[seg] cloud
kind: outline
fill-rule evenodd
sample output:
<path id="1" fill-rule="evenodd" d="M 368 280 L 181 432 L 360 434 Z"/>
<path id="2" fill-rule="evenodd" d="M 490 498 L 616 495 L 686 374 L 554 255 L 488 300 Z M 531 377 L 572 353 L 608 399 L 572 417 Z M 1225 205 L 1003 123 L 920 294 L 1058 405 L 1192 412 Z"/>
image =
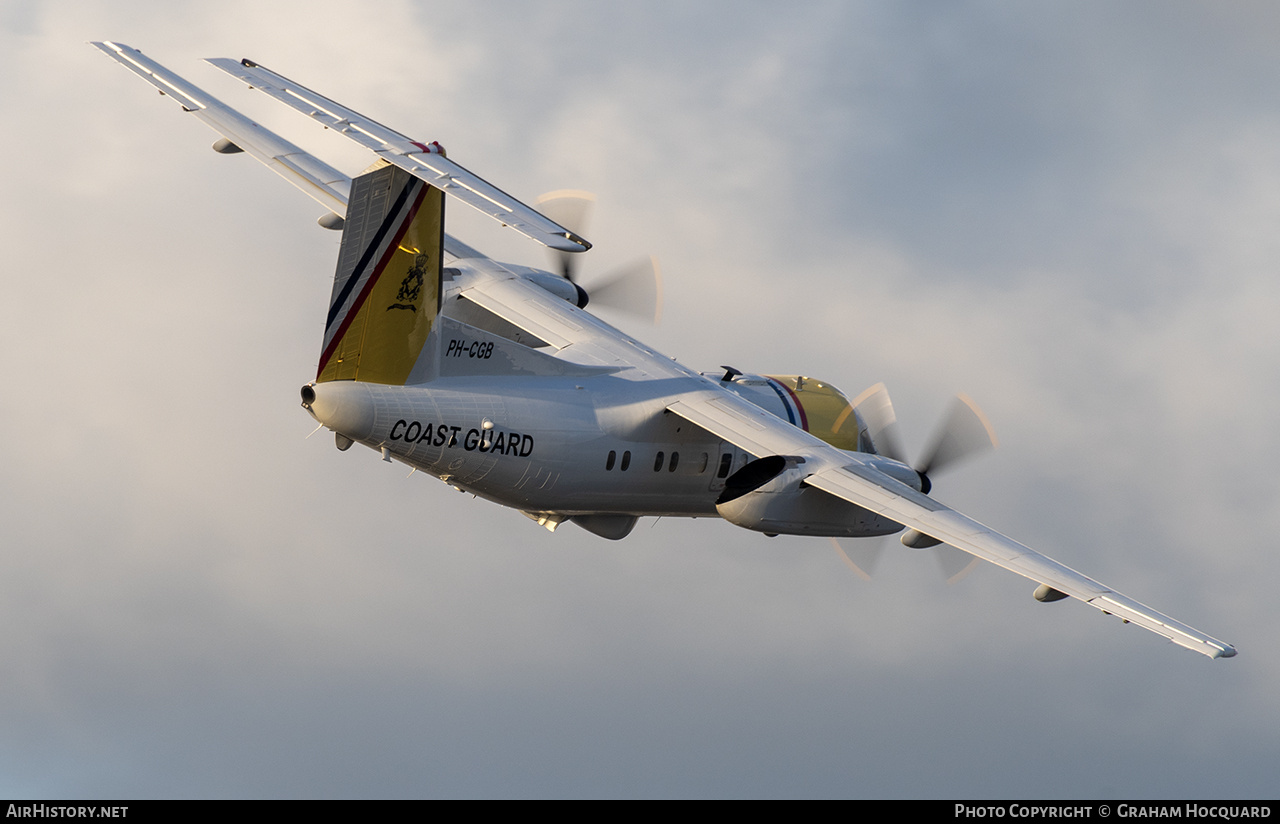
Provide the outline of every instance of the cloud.
<path id="1" fill-rule="evenodd" d="M 909 8 L 810 3 L 786 14 L 764 4 L 394 4 L 371 16 L 340 4 L 230 4 L 106 8 L 49 2 L 9 8 L 0 16 L 2 96 L 11 149 L 5 346 L 10 390 L 0 394 L 4 625 L 0 788 L 15 796 L 610 796 L 1255 797 L 1273 792 L 1277 613 L 1264 583 L 1276 577 L 1273 461 L 1275 130 L 1269 6 L 1162 6 L 1159 15 L 1101 4 L 1032 12 L 1001 4 Z M 203 56 L 250 56 L 396 127 L 448 144 L 451 155 L 521 198 L 568 185 L 595 190 L 593 271 L 653 251 L 662 259 L 669 299 L 663 327 L 631 331 L 694 366 L 819 375 L 852 393 L 881 379 L 890 384 L 909 448 L 918 449 L 951 392 L 973 394 L 996 424 L 1004 449 L 939 480 L 939 498 L 1122 591 L 1240 646 L 1240 659 L 1209 663 L 1077 604 L 1038 605 L 1026 581 L 990 568 L 945 588 L 925 555 L 891 545 L 873 582 L 857 580 L 825 542 L 766 538 L 709 520 L 645 523 L 618 545 L 566 526 L 556 533 L 358 449 L 339 454 L 295 404 L 315 365 L 337 238 L 314 226 L 316 207 L 246 159 L 207 151 L 214 135 L 86 45 L 119 37 L 299 142 L 356 170 L 364 160 L 199 62 Z M 453 211 L 465 239 L 527 264 L 542 261 L 540 249 Z"/>

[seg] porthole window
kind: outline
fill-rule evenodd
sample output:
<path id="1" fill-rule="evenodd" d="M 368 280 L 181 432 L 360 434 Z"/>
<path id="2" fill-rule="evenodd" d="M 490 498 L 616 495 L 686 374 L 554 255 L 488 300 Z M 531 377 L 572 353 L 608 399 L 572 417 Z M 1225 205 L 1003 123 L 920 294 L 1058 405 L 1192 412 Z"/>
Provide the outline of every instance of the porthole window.
<path id="1" fill-rule="evenodd" d="M 677 468 L 679 460 L 679 456 L 678 452 L 673 452 L 668 466 L 668 472 L 675 472 Z"/>
<path id="2" fill-rule="evenodd" d="M 659 451 L 656 455 L 654 465 L 654 472 L 658 472 L 661 471 L 665 457 L 664 451 Z"/>
<path id="3" fill-rule="evenodd" d="M 608 454 L 606 462 L 606 471 L 609 471 L 613 469 L 615 464 L 616 458 L 616 451 L 611 450 Z"/>
<path id="4" fill-rule="evenodd" d="M 631 459 L 631 453 L 629 450 L 623 452 L 620 468 L 620 471 L 627 471 L 629 467 Z"/>

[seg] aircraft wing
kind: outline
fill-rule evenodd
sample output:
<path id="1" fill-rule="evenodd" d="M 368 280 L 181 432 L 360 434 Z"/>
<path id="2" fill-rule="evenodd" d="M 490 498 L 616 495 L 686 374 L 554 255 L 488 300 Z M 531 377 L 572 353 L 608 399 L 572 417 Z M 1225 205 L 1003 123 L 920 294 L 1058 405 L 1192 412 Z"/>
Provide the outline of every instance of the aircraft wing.
<path id="1" fill-rule="evenodd" d="M 841 451 L 727 392 L 687 396 L 668 406 L 668 410 L 760 458 L 770 455 L 798 455 L 816 468 L 802 483 L 869 510 L 1086 603 L 1098 609 L 1161 635 L 1183 647 L 1214 658 L 1236 656 L 1235 648 L 1121 594 L 948 507 L 876 469 L 855 454 Z"/>
<path id="2" fill-rule="evenodd" d="M 320 203 L 339 218 L 345 215 L 351 183 L 351 178 L 313 155 L 226 105 L 213 96 L 129 46 L 111 42 L 92 42 L 94 46 L 157 88 L 162 94 L 172 97 L 188 112 L 193 114 L 235 145 Z M 487 257 L 469 245 L 446 233 L 444 239 L 445 251 L 456 259 L 474 259 Z"/>
<path id="3" fill-rule="evenodd" d="M 544 245 L 566 252 L 581 252 L 590 248 L 590 243 L 446 157 L 437 144 L 425 145 L 249 60 L 236 61 L 226 58 L 214 58 L 207 62 L 369 149 L 385 160 Z"/>
<path id="4" fill-rule="evenodd" d="M 351 180 L 348 176 L 227 106 L 216 98 L 127 45 L 110 42 L 92 42 L 94 46 L 156 87 L 161 93 L 169 96 L 232 143 L 264 164 L 337 215 L 345 215 Z"/>

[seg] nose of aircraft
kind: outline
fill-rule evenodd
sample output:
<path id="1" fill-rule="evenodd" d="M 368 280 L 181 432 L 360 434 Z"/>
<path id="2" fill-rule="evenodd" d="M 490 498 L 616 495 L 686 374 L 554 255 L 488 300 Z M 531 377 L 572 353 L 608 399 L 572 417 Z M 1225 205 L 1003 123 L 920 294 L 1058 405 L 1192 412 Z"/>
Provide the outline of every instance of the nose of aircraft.
<path id="1" fill-rule="evenodd" d="M 351 381 L 330 381 L 321 383 L 309 383 L 301 388 L 302 405 L 320 423 L 332 430 L 355 440 L 367 439 L 372 433 L 375 418 L 374 407 L 367 386 Z"/>

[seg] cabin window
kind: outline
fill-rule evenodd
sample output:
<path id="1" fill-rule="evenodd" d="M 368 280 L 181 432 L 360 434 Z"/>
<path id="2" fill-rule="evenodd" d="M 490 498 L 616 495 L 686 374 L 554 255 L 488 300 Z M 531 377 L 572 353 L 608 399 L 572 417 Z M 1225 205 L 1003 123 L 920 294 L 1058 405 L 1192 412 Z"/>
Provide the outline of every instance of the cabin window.
<path id="1" fill-rule="evenodd" d="M 659 451 L 656 455 L 654 465 L 654 472 L 658 472 L 661 471 L 664 461 L 665 455 L 663 451 Z"/>
<path id="2" fill-rule="evenodd" d="M 702 453 L 700 466 L 697 472 L 701 474 L 705 473 L 709 465 L 709 457 L 708 453 Z"/>
<path id="3" fill-rule="evenodd" d="M 613 469 L 615 464 L 616 458 L 616 451 L 611 450 L 608 454 L 606 464 L 606 471 L 609 471 Z"/>
<path id="4" fill-rule="evenodd" d="M 679 456 L 678 452 L 673 452 L 668 466 L 668 472 L 675 472 L 679 461 Z"/>
<path id="5" fill-rule="evenodd" d="M 623 452 L 620 468 L 620 471 L 627 471 L 629 467 L 631 459 L 631 453 L 629 450 Z"/>
<path id="6" fill-rule="evenodd" d="M 730 472 L 732 466 L 733 456 L 732 452 L 726 452 L 721 458 L 719 468 L 717 474 L 717 478 L 722 479 L 727 478 Z"/>

